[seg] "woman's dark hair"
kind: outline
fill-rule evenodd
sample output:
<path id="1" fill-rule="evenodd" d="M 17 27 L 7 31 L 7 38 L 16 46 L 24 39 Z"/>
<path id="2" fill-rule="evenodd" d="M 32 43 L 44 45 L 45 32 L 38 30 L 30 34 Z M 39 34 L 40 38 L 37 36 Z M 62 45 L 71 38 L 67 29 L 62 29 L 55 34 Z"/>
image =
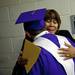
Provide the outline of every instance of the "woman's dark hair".
<path id="1" fill-rule="evenodd" d="M 58 30 L 60 27 L 61 21 L 60 16 L 56 10 L 52 9 L 48 9 L 46 14 L 45 15 L 44 19 L 45 21 L 55 19 L 57 21 L 58 25 Z"/>

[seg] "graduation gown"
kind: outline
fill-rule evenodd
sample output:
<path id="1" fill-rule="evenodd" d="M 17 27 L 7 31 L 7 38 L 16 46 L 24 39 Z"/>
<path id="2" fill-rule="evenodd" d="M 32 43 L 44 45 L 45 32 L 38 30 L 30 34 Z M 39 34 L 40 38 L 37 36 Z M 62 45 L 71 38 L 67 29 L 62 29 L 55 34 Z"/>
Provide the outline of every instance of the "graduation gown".
<path id="1" fill-rule="evenodd" d="M 64 66 L 54 57 L 52 53 L 51 53 L 43 47 L 37 44 L 36 43 L 36 41 L 40 36 L 47 39 L 52 41 L 52 42 L 56 44 L 54 45 L 57 45 L 60 49 L 60 44 L 57 37 L 55 35 L 51 34 L 50 33 L 50 36 L 48 32 L 43 32 L 42 34 L 38 35 L 38 38 L 35 38 L 34 44 L 35 44 L 39 46 L 41 49 L 41 50 L 38 57 L 36 62 L 34 64 L 29 72 L 27 74 L 25 68 L 19 67 L 21 66 L 17 64 L 14 68 L 13 73 L 13 75 L 67 75 L 67 71 L 66 73 Z M 71 43 L 74 47 L 75 45 L 69 38 L 70 43 Z"/>

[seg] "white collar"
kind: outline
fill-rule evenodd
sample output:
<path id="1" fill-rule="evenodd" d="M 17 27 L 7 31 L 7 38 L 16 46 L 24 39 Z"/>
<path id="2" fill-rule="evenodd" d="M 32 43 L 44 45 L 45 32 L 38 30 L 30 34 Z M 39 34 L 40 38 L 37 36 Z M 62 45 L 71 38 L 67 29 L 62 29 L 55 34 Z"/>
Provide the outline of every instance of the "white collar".
<path id="1" fill-rule="evenodd" d="M 34 40 L 41 36 L 45 34 L 48 34 L 49 32 L 45 30 L 46 31 L 44 31 L 40 33 L 36 36 L 35 36 Z"/>

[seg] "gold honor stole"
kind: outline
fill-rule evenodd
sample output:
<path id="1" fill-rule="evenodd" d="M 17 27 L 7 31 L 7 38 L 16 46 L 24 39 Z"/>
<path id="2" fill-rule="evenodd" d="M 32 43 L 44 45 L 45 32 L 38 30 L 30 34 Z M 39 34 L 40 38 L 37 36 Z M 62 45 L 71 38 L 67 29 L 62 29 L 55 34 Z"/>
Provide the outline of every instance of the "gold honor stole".
<path id="1" fill-rule="evenodd" d="M 37 59 L 39 56 L 41 49 L 41 48 L 35 45 L 31 42 L 25 39 L 25 42 L 22 56 L 23 59 L 27 60 L 27 63 L 25 65 L 26 72 L 28 73 L 31 69 L 37 60 Z"/>

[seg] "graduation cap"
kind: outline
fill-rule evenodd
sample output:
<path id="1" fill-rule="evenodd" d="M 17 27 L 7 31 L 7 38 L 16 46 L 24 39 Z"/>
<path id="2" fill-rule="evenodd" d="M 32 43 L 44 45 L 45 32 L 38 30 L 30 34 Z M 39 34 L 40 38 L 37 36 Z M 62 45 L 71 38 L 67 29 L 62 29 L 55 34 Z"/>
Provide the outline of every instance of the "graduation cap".
<path id="1" fill-rule="evenodd" d="M 25 12 L 21 13 L 16 22 L 16 24 L 24 23 L 24 28 L 26 31 L 33 30 L 39 30 L 43 28 L 45 24 L 44 23 L 44 17 L 46 12 L 46 8 L 42 8 L 44 9 L 39 9 Z"/>

